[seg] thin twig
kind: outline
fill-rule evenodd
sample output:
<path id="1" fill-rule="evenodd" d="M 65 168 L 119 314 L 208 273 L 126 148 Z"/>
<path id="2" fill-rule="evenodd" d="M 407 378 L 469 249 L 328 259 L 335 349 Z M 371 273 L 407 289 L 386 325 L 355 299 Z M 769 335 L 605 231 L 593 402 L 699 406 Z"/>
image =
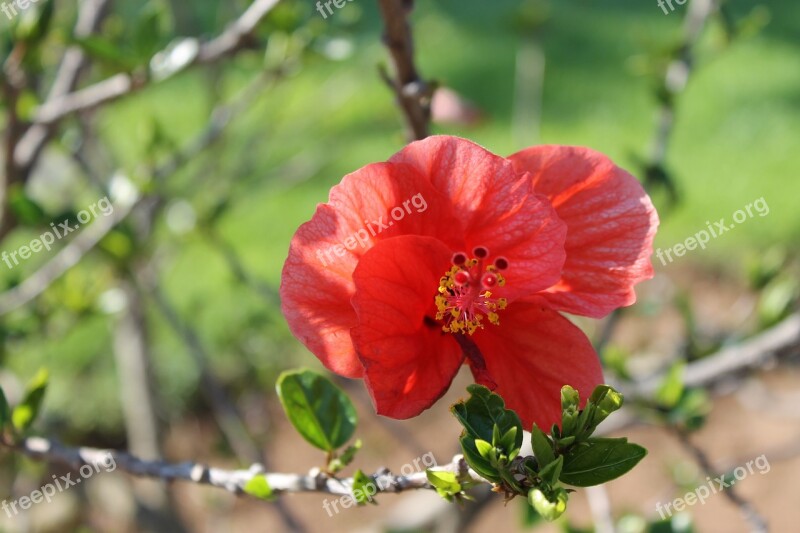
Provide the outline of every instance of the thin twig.
<path id="1" fill-rule="evenodd" d="M 796 357 L 800 354 L 800 314 L 794 314 L 775 326 L 737 344 L 723 348 L 717 352 L 687 365 L 683 380 L 685 387 L 709 387 L 761 368 L 778 359 Z M 633 384 L 621 383 L 618 387 L 628 396 L 650 398 L 666 377 L 664 372 L 638 381 Z"/>
<path id="2" fill-rule="evenodd" d="M 304 492 L 325 493 L 343 496 L 352 496 L 353 478 L 335 478 L 326 474 L 317 468 L 307 474 L 281 473 L 267 473 L 261 464 L 255 463 L 248 469 L 226 469 L 210 467 L 195 462 L 171 463 L 164 461 L 145 461 L 125 452 L 87 447 L 74 448 L 65 446 L 55 441 L 38 437 L 28 437 L 15 447 L 19 452 L 35 460 L 56 462 L 77 468 L 83 465 L 111 465 L 110 457 L 117 468 L 132 475 L 171 481 L 176 480 L 208 485 L 239 495 L 244 494 L 244 488 L 255 476 L 264 475 L 274 494 Z M 425 470 L 407 475 L 394 475 L 388 468 L 380 468 L 373 474 L 372 479 L 376 492 L 397 493 L 409 490 L 430 489 Z M 436 466 L 437 470 L 448 471 L 468 476 L 474 481 L 489 483 L 469 468 L 461 455 L 456 455 L 449 464 Z"/>
<path id="3" fill-rule="evenodd" d="M 150 195 L 137 198 L 124 198 L 112 203 L 113 211 L 109 216 L 96 218 L 91 225 L 80 229 L 80 233 L 48 262 L 18 285 L 0 294 L 0 317 L 28 303 L 45 291 L 49 286 L 80 261 L 90 251 L 118 224 L 125 219 L 136 209 L 146 208 L 151 199 Z M 174 173 L 200 153 L 221 138 L 222 134 L 234 117 L 243 112 L 259 93 L 256 89 L 262 87 L 267 77 L 267 73 L 256 79 L 244 89 L 234 102 L 220 106 L 211 114 L 211 118 L 205 129 L 182 150 L 174 154 L 152 171 L 152 180 L 157 181 L 163 180 Z M 129 183 L 133 187 L 132 181 L 122 173 L 117 173 L 115 179 Z"/>
<path id="4" fill-rule="evenodd" d="M 745 499 L 735 490 L 733 486 L 730 486 L 721 492 L 730 502 L 737 506 L 746 519 L 751 525 L 753 533 L 766 533 L 768 530 L 767 522 L 755 509 L 752 504 Z M 692 443 L 687 433 L 680 429 L 673 426 L 671 429 L 685 449 L 690 453 L 701 468 L 706 476 L 713 477 L 719 475 L 719 472 L 715 469 L 706 453 L 699 447 Z"/>
<path id="5" fill-rule="evenodd" d="M 56 101 L 74 91 L 78 83 L 80 75 L 88 63 L 86 56 L 79 46 L 73 45 L 66 50 L 58 68 L 50 91 L 44 105 L 48 102 Z M 23 175 L 27 176 L 30 172 L 32 165 L 37 161 L 40 154 L 55 131 L 55 122 L 47 125 L 41 124 L 33 124 L 25 133 L 16 147 L 14 154 L 14 164 L 20 168 Z M 86 0 L 80 3 L 80 9 L 74 32 L 75 37 L 87 37 L 96 31 L 109 4 L 109 0 Z"/>
<path id="6" fill-rule="evenodd" d="M 708 21 L 719 8 L 720 0 L 693 0 L 688 7 L 683 30 L 683 39 L 681 43 L 678 56 L 668 65 L 663 84 L 664 97 L 659 112 L 656 133 L 652 142 L 650 157 L 647 168 L 649 182 L 663 172 L 669 141 L 674 128 L 676 103 L 677 97 L 685 90 L 695 65 L 694 49 L 701 36 Z"/>
<path id="7" fill-rule="evenodd" d="M 384 79 L 394 91 L 405 118 L 409 132 L 409 140 L 418 140 L 429 136 L 431 112 L 430 108 L 433 90 L 431 86 L 420 78 L 414 60 L 414 49 L 411 28 L 408 21 L 408 16 L 413 7 L 413 0 L 380 0 L 379 4 L 385 27 L 384 41 L 391 55 L 397 78 L 393 80 L 386 73 L 382 73 Z"/>
<path id="8" fill-rule="evenodd" d="M 152 78 L 122 74 L 118 74 L 100 82 L 45 103 L 36 110 L 34 117 L 34 123 L 46 125 L 56 122 L 73 113 L 88 110 L 122 97 L 151 83 Z M 225 58 L 239 51 L 247 44 L 258 25 L 280 0 L 255 0 L 247 10 L 219 36 L 205 43 L 199 44 L 198 50 L 191 59 L 169 73 L 170 77 L 184 71 L 193 65 L 213 63 Z M 167 50 L 159 54 L 170 54 Z"/>

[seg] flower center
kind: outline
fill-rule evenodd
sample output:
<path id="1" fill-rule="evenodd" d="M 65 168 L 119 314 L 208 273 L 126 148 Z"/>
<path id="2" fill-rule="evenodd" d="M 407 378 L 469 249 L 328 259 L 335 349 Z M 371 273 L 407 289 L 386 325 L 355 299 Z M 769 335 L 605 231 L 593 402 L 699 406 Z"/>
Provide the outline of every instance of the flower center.
<path id="1" fill-rule="evenodd" d="M 491 291 L 496 287 L 501 287 L 506 283 L 500 271 L 508 268 L 508 261 L 501 257 L 496 258 L 493 263 L 486 265 L 489 252 L 487 248 L 480 246 L 473 250 L 473 258 L 469 258 L 464 252 L 455 253 L 452 259 L 453 266 L 441 279 L 435 299 L 437 310 L 436 319 L 444 322 L 443 331 L 450 333 L 466 333 L 471 335 L 478 329 L 484 327 L 484 318 L 494 325 L 499 325 L 498 311 L 506 308 L 507 302 L 505 298 L 493 298 Z"/>

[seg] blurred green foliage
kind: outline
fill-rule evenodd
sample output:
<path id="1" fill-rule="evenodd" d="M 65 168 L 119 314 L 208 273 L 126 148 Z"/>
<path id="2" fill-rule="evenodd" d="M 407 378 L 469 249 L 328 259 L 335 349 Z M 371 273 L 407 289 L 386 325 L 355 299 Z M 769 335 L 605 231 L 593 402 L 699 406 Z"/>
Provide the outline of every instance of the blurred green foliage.
<path id="1" fill-rule="evenodd" d="M 236 280 L 219 248 L 208 237 L 208 229 L 235 251 L 249 274 L 276 289 L 291 235 L 343 175 L 370 162 L 384 160 L 402 146 L 401 118 L 376 70 L 386 59 L 375 2 L 357 0 L 324 21 L 309 2 L 286 0 L 262 28 L 273 48 L 248 52 L 218 67 L 192 70 L 103 109 L 96 117 L 97 134 L 117 166 L 130 173 L 144 190 L 151 186 L 142 170 L 202 129 L 217 101 L 229 99 L 282 50 L 305 48 L 291 69 L 236 120 L 222 142 L 195 159 L 162 186 L 169 203 L 146 249 L 136 249 L 123 227 L 102 245 L 123 258 L 159 253 L 164 291 L 209 347 L 215 372 L 235 391 L 268 390 L 280 370 L 292 365 L 317 362 L 290 337 L 276 304 Z M 637 175 L 652 138 L 658 98 L 657 83 L 680 35 L 682 13 L 665 16 L 655 3 L 637 0 L 536 2 L 439 0 L 418 3 L 414 18 L 418 60 L 422 74 L 453 89 L 482 109 L 487 119 L 475 126 L 437 126 L 436 132 L 465 135 L 502 155 L 539 142 L 587 145 L 604 152 Z M 784 241 L 796 252 L 800 223 L 795 204 L 800 187 L 794 175 L 800 166 L 800 39 L 800 6 L 788 0 L 760 1 L 756 17 L 769 22 L 757 33 L 744 31 L 731 42 L 727 26 L 717 19 L 699 45 L 697 70 L 680 102 L 668 159 L 683 200 L 661 227 L 656 246 L 670 246 L 763 196 L 771 209 L 768 216 L 751 220 L 693 254 L 692 261 L 716 262 L 735 270 L 735 259 Z M 51 369 L 49 418 L 67 418 L 72 431 L 120 431 L 120 409 L 112 348 L 113 311 L 109 306 L 109 289 L 120 265 L 94 254 L 59 281 L 32 307 L 9 316 L 0 326 L 3 365 L 19 376 L 31 376 L 41 365 Z M 125 69 L 141 67 L 142 59 L 177 36 L 212 36 L 243 10 L 248 1 L 117 2 L 96 46 L 98 56 L 127 42 Z M 184 346 L 154 309 L 147 308 L 159 392 L 171 418 L 199 403 L 198 377 Z M 518 52 L 532 38 L 546 55 L 539 136 L 521 139 L 512 134 Z M 88 205 L 99 197 L 75 168 L 54 155 L 73 182 L 19 203 L 29 217 L 40 218 L 40 207 L 53 217 L 68 208 Z M 57 7 L 49 44 L 40 51 L 42 69 L 52 68 L 69 37 L 70 7 Z M 53 256 L 42 253 L 11 271 L 0 267 L 0 283 L 11 287 Z M 785 315 L 785 284 L 763 303 L 766 323 Z M 21 228 L 2 243 L 9 251 L 39 235 L 40 227 Z M 725 5 L 733 20 L 743 20 L 754 8 L 750 1 L 734 0 Z M 187 230 L 174 221 L 188 210 L 198 222 Z M 64 151 L 75 133 L 68 124 L 58 143 Z M 94 77 L 109 73 L 116 60 L 108 57 Z M 74 401 L 75 389 L 91 401 Z"/>

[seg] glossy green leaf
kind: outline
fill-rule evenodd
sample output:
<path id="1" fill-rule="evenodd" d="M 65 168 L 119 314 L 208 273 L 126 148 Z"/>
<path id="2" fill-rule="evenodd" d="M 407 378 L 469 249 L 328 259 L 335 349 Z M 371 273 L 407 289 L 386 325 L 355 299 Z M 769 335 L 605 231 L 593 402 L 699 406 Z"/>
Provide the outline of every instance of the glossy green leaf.
<path id="1" fill-rule="evenodd" d="M 518 428 L 517 432 L 514 437 L 514 448 L 519 448 L 522 443 L 523 434 L 520 419 L 514 411 L 506 409 L 504 400 L 484 386 L 472 384 L 467 389 L 471 395 L 469 399 L 455 404 L 451 410 L 465 429 L 466 433 L 474 438 L 490 442 L 494 441 L 496 424 L 498 435 L 504 435 L 514 427 Z M 514 450 L 503 450 L 508 453 Z"/>
<path id="2" fill-rule="evenodd" d="M 543 431 L 535 423 L 531 432 L 531 443 L 533 451 L 538 463 L 542 467 L 551 463 L 555 460 L 555 455 L 549 439 Z"/>
<path id="3" fill-rule="evenodd" d="M 555 485 L 559 480 L 563 468 L 564 456 L 559 456 L 559 457 L 543 467 L 540 472 L 539 475 L 543 481 L 551 485 Z"/>
<path id="4" fill-rule="evenodd" d="M 285 372 L 279 377 L 276 388 L 281 403 L 290 422 L 307 441 L 319 449 L 330 452 L 342 446 L 353 436 L 357 423 L 357 414 L 351 400 L 326 377 L 307 370 Z"/>
<path id="5" fill-rule="evenodd" d="M 462 435 L 459 440 L 467 464 L 477 473 L 482 477 L 492 482 L 499 482 L 501 478 L 497 468 L 492 465 L 490 461 L 482 457 L 475 444 L 475 439 L 469 435 Z"/>
<path id="6" fill-rule="evenodd" d="M 505 450 L 511 450 L 518 449 L 518 447 L 515 447 L 516 440 L 516 436 L 520 429 L 516 427 L 512 427 L 502 436 L 497 444 L 500 447 Z"/>
<path id="7" fill-rule="evenodd" d="M 575 486 L 583 487 L 601 484 L 614 479 L 630 471 L 647 453 L 646 449 L 633 443 L 628 443 L 626 438 L 591 438 L 572 449 L 565 458 L 563 468 L 559 479 L 563 482 Z"/>

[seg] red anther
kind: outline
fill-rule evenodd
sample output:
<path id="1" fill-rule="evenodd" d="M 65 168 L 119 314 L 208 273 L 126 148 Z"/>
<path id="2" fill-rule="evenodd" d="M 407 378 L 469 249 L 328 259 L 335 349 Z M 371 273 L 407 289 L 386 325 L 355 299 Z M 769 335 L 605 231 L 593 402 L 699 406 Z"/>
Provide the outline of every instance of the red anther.
<path id="1" fill-rule="evenodd" d="M 473 253 L 474 256 L 479 259 L 485 259 L 489 254 L 489 253 L 488 249 L 482 246 L 479 246 L 474 248 Z"/>
<path id="2" fill-rule="evenodd" d="M 458 252 L 453 255 L 451 260 L 453 265 L 460 266 L 466 263 L 467 259 L 467 258 L 466 254 L 462 252 Z"/>
<path id="3" fill-rule="evenodd" d="M 453 279 L 457 285 L 462 286 L 468 284 L 471 279 L 469 273 L 463 270 L 456 272 Z"/>
<path id="4" fill-rule="evenodd" d="M 503 257 L 497 257 L 494 262 L 494 266 L 499 270 L 504 270 L 508 268 L 509 264 L 507 259 Z"/>
<path id="5" fill-rule="evenodd" d="M 493 287 L 497 284 L 498 280 L 497 276 L 494 274 L 488 272 L 483 274 L 481 281 L 482 286 L 488 289 Z"/>

